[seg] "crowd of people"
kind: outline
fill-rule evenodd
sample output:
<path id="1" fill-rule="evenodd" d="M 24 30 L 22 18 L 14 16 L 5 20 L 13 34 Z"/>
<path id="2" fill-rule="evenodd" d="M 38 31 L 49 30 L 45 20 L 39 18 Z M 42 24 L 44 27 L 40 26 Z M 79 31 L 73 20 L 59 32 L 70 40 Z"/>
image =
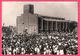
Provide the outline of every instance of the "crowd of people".
<path id="1" fill-rule="evenodd" d="M 29 55 L 38 54 L 42 54 L 46 55 L 44 54 L 52 55 L 50 54 L 55 55 L 68 55 L 77 54 L 78 52 L 77 47 L 78 49 L 78 44 L 77 39 L 78 41 L 77 33 L 72 32 L 72 33 L 57 32 L 53 32 L 55 33 L 47 33 L 33 34 L 14 34 L 16 33 L 8 35 L 4 34 L 3 33 L 2 40 L 2 54 L 6 55 L 7 54 L 15 55 L 18 54 L 26 54 L 24 55 L 31 54 Z"/>

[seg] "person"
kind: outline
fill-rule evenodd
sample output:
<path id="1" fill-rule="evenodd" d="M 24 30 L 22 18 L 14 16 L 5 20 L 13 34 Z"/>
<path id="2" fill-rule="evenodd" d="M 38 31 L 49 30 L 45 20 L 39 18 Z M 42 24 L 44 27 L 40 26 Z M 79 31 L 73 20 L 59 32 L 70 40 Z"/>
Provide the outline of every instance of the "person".
<path id="1" fill-rule="evenodd" d="M 60 53 L 61 56 L 62 54 L 63 56 L 64 52 L 61 48 Z"/>
<path id="2" fill-rule="evenodd" d="M 19 54 L 19 49 L 20 48 L 16 47 L 16 53 Z"/>
<path id="3" fill-rule="evenodd" d="M 3 48 L 2 50 L 2 54 L 7 54 L 6 48 Z"/>
<path id="4" fill-rule="evenodd" d="M 11 56 L 12 52 L 11 45 L 8 49 L 8 54 L 10 54 Z"/>
<path id="5" fill-rule="evenodd" d="M 21 54 L 25 54 L 25 50 L 22 46 L 21 50 Z"/>
<path id="6" fill-rule="evenodd" d="M 14 48 L 13 51 L 13 55 L 17 54 L 16 53 L 16 48 Z"/>
<path id="7" fill-rule="evenodd" d="M 37 47 L 39 46 L 35 47 L 35 52 L 38 54 L 40 54 L 40 49 Z"/>
<path id="8" fill-rule="evenodd" d="M 58 50 L 57 51 L 58 47 L 58 46 L 55 45 L 53 48 L 54 49 L 54 53 L 57 54 L 59 53 L 57 52 Z"/>
<path id="9" fill-rule="evenodd" d="M 44 56 L 46 53 L 46 48 L 44 46 Z"/>

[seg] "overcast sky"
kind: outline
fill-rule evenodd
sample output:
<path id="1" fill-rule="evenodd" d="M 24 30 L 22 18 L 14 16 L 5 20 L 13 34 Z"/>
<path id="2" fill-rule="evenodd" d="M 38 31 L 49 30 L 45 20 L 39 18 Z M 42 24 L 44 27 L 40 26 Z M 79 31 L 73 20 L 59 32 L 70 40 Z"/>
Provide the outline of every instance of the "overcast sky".
<path id="1" fill-rule="evenodd" d="M 79 21 L 77 20 L 78 18 L 78 3 L 76 2 L 3 2 L 2 5 L 2 25 L 3 23 L 8 26 L 10 25 L 15 26 L 16 26 L 16 20 L 17 16 L 21 15 L 23 12 L 23 5 L 29 4 L 33 4 L 34 6 L 34 11 L 35 13 L 48 16 L 59 17 L 65 18 L 67 20 Z"/>

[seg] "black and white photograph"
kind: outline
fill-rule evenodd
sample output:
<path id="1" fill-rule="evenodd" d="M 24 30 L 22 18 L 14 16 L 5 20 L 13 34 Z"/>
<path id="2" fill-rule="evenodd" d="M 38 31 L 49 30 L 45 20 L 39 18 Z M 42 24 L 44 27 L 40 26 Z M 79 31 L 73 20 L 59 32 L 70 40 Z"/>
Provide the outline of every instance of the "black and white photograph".
<path id="1" fill-rule="evenodd" d="M 77 32 L 78 28 L 78 3 L 76 2 L 2 2 L 2 54 L 5 55 L 22 55 L 20 54 L 27 55 L 77 55 L 78 53 L 78 30 Z"/>

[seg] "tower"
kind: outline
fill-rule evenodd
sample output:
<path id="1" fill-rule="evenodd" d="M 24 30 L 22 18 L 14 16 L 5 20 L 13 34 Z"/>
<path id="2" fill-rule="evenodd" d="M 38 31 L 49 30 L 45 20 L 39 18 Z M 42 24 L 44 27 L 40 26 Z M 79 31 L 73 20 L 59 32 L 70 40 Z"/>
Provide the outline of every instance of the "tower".
<path id="1" fill-rule="evenodd" d="M 34 6 L 30 4 L 28 5 L 24 5 L 24 13 L 29 13 L 34 14 Z"/>
<path id="2" fill-rule="evenodd" d="M 23 34 L 25 31 L 25 29 L 27 33 L 30 34 L 35 32 L 35 33 L 39 32 L 37 30 L 37 17 L 34 13 L 34 5 L 28 4 L 30 5 L 24 5 L 23 12 L 24 13 L 20 15 L 22 16 L 18 16 L 17 19 L 17 29 L 18 31 L 16 32 L 21 33 Z"/>

